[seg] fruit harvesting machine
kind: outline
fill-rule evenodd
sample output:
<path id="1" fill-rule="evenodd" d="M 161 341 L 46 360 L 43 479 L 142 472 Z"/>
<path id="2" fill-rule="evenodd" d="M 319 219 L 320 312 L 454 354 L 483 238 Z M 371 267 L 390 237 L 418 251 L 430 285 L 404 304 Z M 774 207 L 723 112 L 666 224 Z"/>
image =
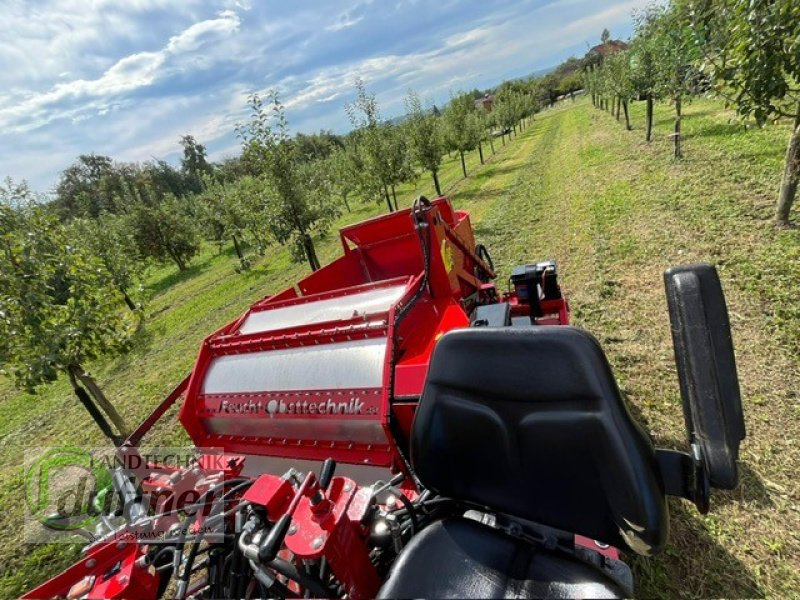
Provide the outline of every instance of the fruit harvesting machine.
<path id="1" fill-rule="evenodd" d="M 709 265 L 676 266 L 665 273 L 666 293 L 688 441 L 684 449 L 657 449 L 629 411 L 599 343 L 589 333 L 569 325 L 569 307 L 552 260 L 519 266 L 499 289 L 489 252 L 476 242 L 468 213 L 455 210 L 448 198 L 418 198 L 412 207 L 341 229 L 342 257 L 279 293 L 255 302 L 245 314 L 203 340 L 192 372 L 117 450 L 113 486 L 121 506 L 72 567 L 28 593 L 29 598 L 484 597 L 630 597 L 635 591 L 626 555 L 655 555 L 666 546 L 668 532 L 667 496 L 682 497 L 707 513 L 711 489 L 736 486 L 738 449 L 745 431 L 727 311 L 717 271 Z M 195 450 L 196 457 L 180 467 L 143 458 L 142 438 L 174 404 Z"/>

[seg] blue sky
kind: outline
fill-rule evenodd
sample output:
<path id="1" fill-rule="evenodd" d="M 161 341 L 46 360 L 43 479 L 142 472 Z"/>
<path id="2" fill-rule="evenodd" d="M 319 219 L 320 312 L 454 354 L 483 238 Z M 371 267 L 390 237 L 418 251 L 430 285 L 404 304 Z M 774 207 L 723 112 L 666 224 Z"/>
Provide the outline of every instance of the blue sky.
<path id="1" fill-rule="evenodd" d="M 178 139 L 189 132 L 207 146 L 213 159 L 237 154 L 239 148 L 232 129 L 246 117 L 245 100 L 249 92 L 278 88 L 286 107 L 294 131 L 347 130 L 344 104 L 352 99 L 355 79 L 360 76 L 377 95 L 384 117 L 402 113 L 404 95 L 412 87 L 428 102 L 444 103 L 452 91 L 485 87 L 549 67 L 598 43 L 601 30 L 607 26 L 615 37 L 626 39 L 631 33 L 631 13 L 648 0 L 336 0 L 315 2 L 302 0 L 3 0 L 0 21 L 0 177 L 26 178 L 37 191 L 51 190 L 60 174 L 79 154 L 93 152 L 128 162 L 163 158 L 175 163 L 179 156 Z"/>

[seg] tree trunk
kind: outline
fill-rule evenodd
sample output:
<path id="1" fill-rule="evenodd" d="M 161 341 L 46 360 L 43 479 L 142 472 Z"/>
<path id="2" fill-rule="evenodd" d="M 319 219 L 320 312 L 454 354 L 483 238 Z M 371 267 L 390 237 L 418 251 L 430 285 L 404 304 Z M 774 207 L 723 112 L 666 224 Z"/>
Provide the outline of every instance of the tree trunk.
<path id="1" fill-rule="evenodd" d="M 241 261 L 245 260 L 243 255 L 237 238 L 236 235 L 232 235 L 232 238 L 234 247 L 236 254 L 240 261 Z"/>
<path id="2" fill-rule="evenodd" d="M 316 271 L 320 269 L 321 266 L 316 253 L 312 237 L 306 232 L 302 232 L 302 241 L 309 265 L 312 271 Z"/>
<path id="3" fill-rule="evenodd" d="M 459 150 L 460 154 L 462 170 L 464 178 L 468 177 L 467 176 L 467 172 L 465 162 L 464 150 Z"/>
<path id="4" fill-rule="evenodd" d="M 505 134 L 503 133 L 502 132 L 501 137 L 503 148 L 505 145 Z"/>
<path id="5" fill-rule="evenodd" d="M 616 101 L 616 120 L 619 122 L 621 118 L 621 106 L 622 100 L 620 96 L 617 96 Z"/>
<path id="6" fill-rule="evenodd" d="M 682 129 L 682 99 L 679 95 L 675 100 L 676 115 L 674 137 L 675 150 L 674 155 L 677 160 L 683 158 L 682 147 L 681 133 Z"/>
<path id="7" fill-rule="evenodd" d="M 794 122 L 794 128 L 795 132 L 799 127 L 800 129 L 800 101 L 798 101 L 797 110 Z"/>
<path id="8" fill-rule="evenodd" d="M 442 192 L 439 180 L 437 171 L 433 169 L 432 174 L 435 188 L 437 196 L 441 197 L 443 195 Z"/>
<path id="9" fill-rule="evenodd" d="M 493 155 L 495 154 L 495 150 L 491 133 L 490 131 L 489 137 L 489 141 L 492 154 Z"/>
<path id="10" fill-rule="evenodd" d="M 393 197 L 394 206 L 394 210 L 397 211 L 398 209 L 398 204 L 395 186 L 391 184 L 392 199 Z"/>
<path id="11" fill-rule="evenodd" d="M 348 193 L 344 192 L 342 194 L 342 199 L 348 213 L 352 212 L 348 202 Z"/>
<path id="12" fill-rule="evenodd" d="M 128 436 L 130 432 L 124 420 L 90 375 L 86 373 L 80 365 L 74 365 L 67 368 L 72 380 L 78 379 L 87 390 L 97 404 L 106 414 L 117 429 L 120 435 L 124 438 Z"/>
<path id="13" fill-rule="evenodd" d="M 68 375 L 76 396 L 95 422 L 105 436 L 109 438 L 116 447 L 120 446 L 123 442 L 125 438 L 114 433 L 111 427 L 103 415 L 94 404 L 84 388 L 79 385 L 73 372 L 68 369 Z"/>
<path id="14" fill-rule="evenodd" d="M 628 100 L 623 100 L 622 104 L 623 106 L 624 113 L 626 125 L 626 130 L 631 131 L 632 130 L 629 113 L 629 107 Z"/>
<path id="15" fill-rule="evenodd" d="M 387 187 L 384 183 L 383 187 L 384 195 L 389 211 L 389 212 L 393 212 L 393 208 Z"/>
<path id="16" fill-rule="evenodd" d="M 654 103 L 652 94 L 648 94 L 646 102 L 646 140 L 648 143 L 652 141 L 653 121 Z"/>
<path id="17" fill-rule="evenodd" d="M 798 183 L 800 183 L 800 123 L 791 137 L 787 152 L 784 175 L 777 206 L 776 215 L 776 223 L 781 226 L 788 226 L 791 207 L 796 196 L 798 187 Z M 800 111 L 799 109 L 797 121 L 800 122 Z"/>
<path id="18" fill-rule="evenodd" d="M 120 291 L 127 306 L 131 311 L 137 311 L 137 306 L 133 301 L 128 294 L 126 289 L 120 287 Z"/>
<path id="19" fill-rule="evenodd" d="M 180 255 L 172 250 L 168 246 L 167 251 L 170 256 L 176 264 L 178 268 L 181 272 L 185 271 L 187 266 L 186 263 Z"/>
<path id="20" fill-rule="evenodd" d="M 479 141 L 478 148 L 480 160 L 481 165 L 484 165 L 484 157 L 482 147 L 481 141 L 480 143 Z"/>

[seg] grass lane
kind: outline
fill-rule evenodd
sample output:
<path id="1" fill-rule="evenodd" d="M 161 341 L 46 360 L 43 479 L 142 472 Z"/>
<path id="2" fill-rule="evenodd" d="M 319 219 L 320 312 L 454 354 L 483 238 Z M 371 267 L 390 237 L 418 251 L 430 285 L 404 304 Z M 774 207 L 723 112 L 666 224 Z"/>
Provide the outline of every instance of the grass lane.
<path id="1" fill-rule="evenodd" d="M 605 347 L 623 391 L 636 414 L 661 445 L 680 448 L 686 445 L 661 275 L 668 265 L 704 260 L 719 263 L 730 306 L 749 435 L 742 449 L 742 485 L 734 493 L 716 493 L 712 514 L 704 518 L 682 501 L 671 501 L 672 523 L 671 543 L 664 554 L 652 561 L 636 560 L 637 595 L 645 597 L 793 596 L 800 591 L 798 473 L 798 327 L 796 291 L 800 285 L 797 260 L 800 243 L 796 231 L 776 231 L 769 222 L 782 149 L 783 126 L 749 133 L 726 123 L 728 116 L 714 103 L 702 101 L 690 106 L 687 118 L 686 161 L 671 160 L 666 135 L 671 121 L 667 106 L 659 110 L 659 140 L 650 145 L 640 143 L 641 129 L 628 133 L 607 114 L 596 111 L 585 102 L 542 125 L 542 136 L 549 141 L 536 148 L 509 204 L 490 210 L 478 228 L 504 271 L 524 257 L 558 259 L 576 323 L 595 333 Z"/>

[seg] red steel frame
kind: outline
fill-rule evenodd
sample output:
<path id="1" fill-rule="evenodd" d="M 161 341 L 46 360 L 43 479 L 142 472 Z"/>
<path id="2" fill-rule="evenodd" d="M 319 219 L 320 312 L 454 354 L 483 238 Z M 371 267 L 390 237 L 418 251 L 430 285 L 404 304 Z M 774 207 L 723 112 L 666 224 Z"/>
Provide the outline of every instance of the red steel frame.
<path id="1" fill-rule="evenodd" d="M 180 419 L 197 447 L 220 447 L 229 452 L 315 460 L 331 457 L 341 462 L 389 467 L 395 470 L 406 469 L 402 448 L 398 447 L 392 428 L 393 421 L 398 423 L 404 436 L 409 436 L 415 401 L 421 393 L 430 356 L 437 338 L 448 330 L 469 325 L 469 312 L 481 296 L 496 297 L 494 284 L 486 284 L 495 274 L 477 255 L 468 213 L 454 211 L 447 198 L 436 199 L 423 214 L 429 232 L 427 288 L 419 293 L 424 278 L 425 258 L 414 222 L 414 216 L 409 211 L 393 213 L 343 229 L 340 233 L 344 256 L 277 295 L 257 302 L 246 314 L 204 341 L 188 385 Z M 311 389 L 299 391 L 206 396 L 201 393 L 204 378 L 212 360 L 218 356 L 342 342 L 376 337 L 387 338 L 382 387 L 370 389 L 346 390 Z M 344 320 L 307 324 L 265 333 L 239 334 L 238 330 L 251 314 L 404 284 L 406 289 L 400 299 L 387 310 Z M 219 408 L 225 401 L 227 406 L 264 406 L 271 401 L 293 402 L 303 398 L 315 402 L 338 397 L 363 399 L 377 415 L 308 415 L 308 436 L 296 437 L 244 435 L 245 428 L 232 425 L 250 417 L 246 414 L 220 415 Z M 313 423 L 323 420 L 350 420 L 378 420 L 386 436 L 382 443 L 359 444 L 351 441 L 322 439 Z M 400 323 L 396 323 L 400 309 L 416 298 L 416 305 Z M 393 413 L 394 399 L 410 400 L 402 405 Z M 209 430 L 209 420 L 217 419 L 216 432 Z"/>
<path id="2" fill-rule="evenodd" d="M 478 256 L 468 213 L 455 211 L 447 198 L 439 198 L 417 214 L 407 211 L 393 213 L 343 229 L 339 234 L 345 255 L 286 290 L 256 302 L 247 313 L 203 340 L 193 371 L 125 442 L 118 453 L 123 459 L 135 453 L 143 436 L 182 395 L 181 422 L 198 448 L 223 448 L 227 474 L 239 475 L 247 455 L 263 455 L 320 461 L 330 457 L 340 462 L 388 467 L 394 472 L 409 472 L 404 445 L 410 434 L 416 404 L 423 387 L 431 353 L 440 336 L 451 329 L 469 326 L 471 310 L 478 304 L 499 301 L 492 269 Z M 291 512 L 294 525 L 284 544 L 297 559 L 325 558 L 351 598 L 373 597 L 381 584 L 369 558 L 367 526 L 363 523 L 371 491 L 344 477 L 335 477 L 324 492 L 311 472 L 298 491 L 280 476 L 260 474 L 243 498 L 267 508 L 271 521 Z M 353 390 L 310 390 L 209 396 L 200 393 L 210 362 L 217 356 L 339 342 L 376 337 L 388 339 L 380 388 Z M 360 444 L 334 439 L 321 443 L 315 424 L 332 416 L 307 414 L 308 434 L 296 440 L 275 436 L 214 434 L 206 426 L 208 419 L 230 419 L 234 424 L 248 418 L 248 414 L 221 417 L 217 408 L 224 399 L 243 403 L 292 398 L 346 398 L 353 394 L 372 396 L 375 414 L 335 415 L 335 420 L 376 420 L 386 436 L 382 443 Z M 79 563 L 26 595 L 30 598 L 66 595 L 71 585 L 93 576 L 90 597 L 154 597 L 159 575 L 140 563 L 147 546 L 118 541 L 95 545 Z M 297 326 L 277 331 L 244 335 L 237 333 L 247 316 L 257 312 L 345 296 L 394 285 L 405 285 L 401 298 L 387 310 L 343 320 Z M 139 479 L 145 489 L 170 490 L 169 468 L 149 464 Z M 535 322 L 543 324 L 566 324 L 569 316 L 565 299 L 543 303 L 546 315 Z M 511 303 L 514 315 L 528 311 L 511 292 L 502 299 Z M 412 499 L 417 496 L 411 476 L 401 491 Z M 108 583 L 99 580 L 117 562 L 121 566 Z M 423 222 L 425 250 L 420 241 L 415 219 Z M 314 505 L 311 498 L 322 493 L 325 501 Z"/>

